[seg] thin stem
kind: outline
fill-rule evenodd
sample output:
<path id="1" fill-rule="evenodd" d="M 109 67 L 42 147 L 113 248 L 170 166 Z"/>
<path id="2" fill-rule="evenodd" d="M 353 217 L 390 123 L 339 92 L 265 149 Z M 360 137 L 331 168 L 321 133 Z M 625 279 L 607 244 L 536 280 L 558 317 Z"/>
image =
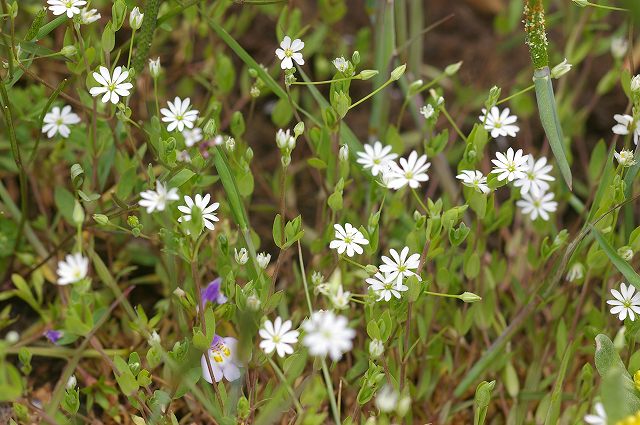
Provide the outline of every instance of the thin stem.
<path id="1" fill-rule="evenodd" d="M 415 189 L 411 188 L 411 191 L 414 196 L 416 200 L 423 209 L 424 211 L 428 213 L 430 211 L 420 198 Z"/>
<path id="2" fill-rule="evenodd" d="M 294 390 L 286 378 L 284 374 L 271 357 L 266 357 L 278 377 L 287 390 L 294 404 L 299 415 L 303 414 L 304 410 L 297 397 Z"/>
<path id="3" fill-rule="evenodd" d="M 313 81 L 305 82 L 307 81 L 296 81 L 291 83 L 291 85 L 315 85 L 330 84 L 336 82 L 346 81 L 353 80 L 358 80 L 363 78 L 361 77 L 359 73 L 358 75 L 336 79 L 331 80 Z"/>
<path id="4" fill-rule="evenodd" d="M 450 298 L 460 299 L 460 295 L 452 294 L 439 293 L 427 291 L 423 292 L 427 295 L 437 296 L 441 297 Z"/>
<path id="5" fill-rule="evenodd" d="M 499 105 L 508 101 L 518 96 L 528 92 L 534 89 L 535 85 L 532 84 L 524 89 L 521 90 L 507 97 L 496 102 L 496 105 Z"/>
<path id="6" fill-rule="evenodd" d="M 449 114 L 444 105 L 441 108 L 441 110 L 449 122 L 455 130 L 460 137 L 466 142 L 467 138 L 462 132 L 456 124 L 455 122 Z"/>
<path id="7" fill-rule="evenodd" d="M 596 3 L 587 2 L 586 6 L 590 6 L 602 9 L 608 10 L 619 11 L 628 12 L 629 10 L 630 9 L 621 8 L 613 6 L 604 5 L 594 4 Z"/>
<path id="8" fill-rule="evenodd" d="M 339 258 L 344 261 L 358 267 L 363 269 L 366 270 L 366 266 L 363 265 L 343 255 L 340 255 Z"/>
<path id="9" fill-rule="evenodd" d="M 362 103 L 376 94 L 392 83 L 395 80 L 389 79 L 383 84 L 372 92 L 355 103 L 350 106 L 349 109 L 350 110 L 355 107 Z"/>
<path id="10" fill-rule="evenodd" d="M 136 32 L 136 29 L 134 28 L 131 36 L 129 49 L 128 56 L 127 65 L 127 69 L 131 68 L 130 67 L 131 60 L 133 48 L 133 45 Z"/>

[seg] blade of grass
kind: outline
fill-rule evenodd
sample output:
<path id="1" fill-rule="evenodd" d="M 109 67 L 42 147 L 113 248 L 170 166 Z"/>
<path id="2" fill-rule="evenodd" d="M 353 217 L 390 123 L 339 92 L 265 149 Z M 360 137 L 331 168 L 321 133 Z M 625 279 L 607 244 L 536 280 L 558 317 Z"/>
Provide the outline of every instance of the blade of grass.
<path id="1" fill-rule="evenodd" d="M 372 80 L 373 86 L 378 87 L 385 83 L 389 74 L 393 52 L 395 45 L 395 28 L 394 5 L 386 0 L 377 0 L 378 15 L 377 13 L 378 24 L 375 27 L 377 31 L 375 38 L 374 53 L 375 51 L 374 66 L 379 72 Z M 388 96 L 384 95 L 386 88 L 382 95 L 373 98 L 369 126 L 373 134 L 383 134 L 387 122 L 389 105 Z"/>
<path id="2" fill-rule="evenodd" d="M 638 275 L 628 262 L 618 255 L 615 249 L 604 237 L 598 230 L 592 227 L 592 231 L 597 242 L 609 258 L 612 263 L 618 270 L 636 289 L 640 290 L 640 275 Z"/>
<path id="3" fill-rule="evenodd" d="M 569 364 L 569 360 L 573 358 L 574 349 L 576 342 L 574 341 L 573 343 L 568 345 L 565 350 L 555 383 L 545 421 L 545 425 L 554 425 L 558 423 L 562 401 L 562 389 L 567 370 Z"/>

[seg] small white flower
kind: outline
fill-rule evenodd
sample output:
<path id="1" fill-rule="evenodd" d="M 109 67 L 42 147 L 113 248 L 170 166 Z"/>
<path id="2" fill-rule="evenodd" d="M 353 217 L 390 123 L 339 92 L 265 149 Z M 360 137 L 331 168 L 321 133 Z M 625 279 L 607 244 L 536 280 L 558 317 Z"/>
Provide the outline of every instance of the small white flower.
<path id="1" fill-rule="evenodd" d="M 624 57 L 628 49 L 628 40 L 624 37 L 614 37 L 611 41 L 611 47 L 610 45 L 612 56 L 617 59 L 620 59 Z"/>
<path id="2" fill-rule="evenodd" d="M 384 264 L 379 267 L 380 272 L 384 273 L 386 278 L 396 281 L 399 286 L 402 282 L 404 277 L 416 276 L 419 281 L 422 278 L 412 270 L 418 269 L 419 265 L 420 255 L 416 253 L 409 255 L 409 247 L 404 247 L 399 254 L 395 249 L 390 249 L 390 254 L 392 258 L 383 255 L 381 258 Z"/>
<path id="3" fill-rule="evenodd" d="M 377 358 L 381 356 L 384 352 L 384 344 L 381 340 L 377 339 L 373 339 L 369 344 L 369 353 L 372 358 Z"/>
<path id="4" fill-rule="evenodd" d="M 225 143 L 225 147 L 228 151 L 233 152 L 235 149 L 236 143 L 235 138 L 231 137 L 227 137 L 225 140 L 224 145 Z"/>
<path id="5" fill-rule="evenodd" d="M 265 269 L 268 265 L 270 261 L 271 257 L 271 255 L 267 253 L 262 252 L 258 254 L 257 253 L 256 259 L 258 264 L 260 268 Z"/>
<path id="6" fill-rule="evenodd" d="M 342 285 L 339 285 L 338 288 L 332 291 L 329 296 L 331 302 L 335 309 L 339 310 L 343 310 L 348 308 L 351 294 L 349 291 L 344 291 Z"/>
<path id="7" fill-rule="evenodd" d="M 332 311 L 325 311 L 321 310 L 312 313 L 310 318 L 305 320 L 302 325 L 305 335 L 302 341 L 309 351 L 310 355 L 323 357 L 328 355 L 332 360 L 336 361 L 340 360 L 343 354 L 351 350 L 353 346 L 352 341 L 356 334 L 354 330 L 348 327 L 348 321 L 346 317 L 334 314 Z"/>
<path id="8" fill-rule="evenodd" d="M 80 15 L 80 20 L 82 24 L 90 24 L 100 19 L 102 14 L 98 13 L 98 9 L 89 9 L 86 7 L 81 10 Z"/>
<path id="9" fill-rule="evenodd" d="M 238 264 L 243 265 L 247 263 L 248 261 L 248 253 L 247 249 L 243 247 L 238 251 L 235 247 L 234 250 L 234 256 L 235 260 Z"/>
<path id="10" fill-rule="evenodd" d="M 408 184 L 413 189 L 420 187 L 420 184 L 429 180 L 427 172 L 431 164 L 427 160 L 427 156 L 425 155 L 418 156 L 417 151 L 412 151 L 408 158 L 399 158 L 399 164 L 391 161 L 389 164 L 389 176 L 390 180 L 388 186 L 389 188 L 397 190 Z"/>
<path id="11" fill-rule="evenodd" d="M 629 167 L 636 164 L 636 162 L 634 158 L 634 154 L 632 151 L 623 149 L 618 153 L 619 152 L 614 152 L 614 156 L 615 158 L 621 166 L 625 167 Z"/>
<path id="12" fill-rule="evenodd" d="M 552 68 L 550 74 L 551 72 L 551 77 L 557 79 L 559 78 L 570 71 L 572 67 L 572 64 L 568 63 L 567 59 L 565 58 L 562 62 Z"/>
<path id="13" fill-rule="evenodd" d="M 300 65 L 304 65 L 303 55 L 299 52 L 304 48 L 304 43 L 299 39 L 291 40 L 290 36 L 285 36 L 280 44 L 280 48 L 276 49 L 275 54 L 281 61 L 281 69 L 289 69 L 294 68 L 293 61 Z"/>
<path id="14" fill-rule="evenodd" d="M 184 214 L 178 218 L 178 222 L 188 221 L 192 220 L 193 210 L 198 209 L 202 217 L 203 223 L 206 228 L 210 230 L 215 230 L 214 222 L 220 221 L 214 212 L 219 208 L 219 203 L 215 202 L 209 205 L 210 198 L 211 200 L 210 194 L 206 194 L 204 197 L 200 194 L 196 194 L 193 200 L 190 196 L 184 196 L 184 201 L 186 205 L 180 206 L 177 209 Z"/>
<path id="15" fill-rule="evenodd" d="M 635 75 L 631 80 L 630 84 L 630 88 L 632 92 L 636 92 L 640 91 L 640 73 L 639 75 Z"/>
<path id="16" fill-rule="evenodd" d="M 376 395 L 375 403 L 378 408 L 381 412 L 391 412 L 396 409 L 399 399 L 399 394 L 390 384 L 385 384 L 378 392 Z"/>
<path id="17" fill-rule="evenodd" d="M 521 194 L 529 193 L 530 192 L 534 195 L 539 195 L 548 190 L 550 186 L 547 182 L 556 180 L 555 178 L 548 173 L 554 168 L 550 165 L 547 165 L 547 161 L 546 157 L 541 157 L 539 160 L 535 161 L 532 155 L 528 155 L 527 169 L 524 177 L 516 179 L 513 186 L 521 188 Z"/>
<path id="18" fill-rule="evenodd" d="M 339 154 L 338 156 L 340 161 L 344 162 L 348 161 L 349 157 L 349 149 L 347 145 L 342 145 L 339 150 Z"/>
<path id="19" fill-rule="evenodd" d="M 627 135 L 633 132 L 633 136 L 634 144 L 638 145 L 638 140 L 640 137 L 640 127 L 639 122 L 634 122 L 633 117 L 629 115 L 625 114 L 615 114 L 614 118 L 617 123 L 612 129 L 612 132 L 619 135 Z"/>
<path id="20" fill-rule="evenodd" d="M 584 416 L 584 420 L 587 424 L 592 425 L 607 425 L 607 416 L 603 404 L 598 402 L 599 403 L 595 403 L 594 408 L 595 414 L 588 414 Z"/>
<path id="21" fill-rule="evenodd" d="M 402 292 L 408 291 L 408 287 L 401 282 L 398 283 L 391 275 L 387 274 L 384 275 L 378 271 L 374 276 L 366 279 L 370 289 L 374 291 L 378 297 L 377 301 L 383 300 L 387 302 L 391 300 L 392 296 L 400 300 Z"/>
<path id="22" fill-rule="evenodd" d="M 434 115 L 435 111 L 435 110 L 431 104 L 427 104 L 427 105 L 421 107 L 420 110 L 420 114 L 424 116 L 425 120 L 430 118 Z"/>
<path id="23" fill-rule="evenodd" d="M 53 107 L 45 116 L 43 121 L 44 123 L 42 130 L 43 133 L 46 133 L 48 138 L 53 138 L 58 132 L 63 138 L 67 138 L 70 134 L 70 130 L 69 126 L 80 123 L 81 121 L 80 117 L 76 114 L 72 112 L 71 106 L 66 105 L 62 109 L 57 106 Z"/>
<path id="24" fill-rule="evenodd" d="M 58 276 L 57 285 L 66 285 L 77 282 L 83 279 L 87 276 L 89 264 L 89 260 L 80 253 L 73 254 L 70 254 L 66 256 L 64 261 L 59 261 L 57 271 Z"/>
<path id="25" fill-rule="evenodd" d="M 318 285 L 322 284 L 325 280 L 325 278 L 323 274 L 317 271 L 314 271 L 312 274 L 311 280 L 313 285 Z"/>
<path id="26" fill-rule="evenodd" d="M 279 129 L 276 134 L 276 144 L 280 150 L 286 150 L 290 151 L 294 149 L 296 144 L 296 139 L 291 133 L 289 129 L 285 130 Z"/>
<path id="27" fill-rule="evenodd" d="M 203 139 L 203 134 L 201 129 L 196 127 L 191 130 L 189 129 L 185 129 L 181 132 L 185 140 L 185 144 L 188 148 L 199 142 Z"/>
<path id="28" fill-rule="evenodd" d="M 336 57 L 332 62 L 335 67 L 338 71 L 343 73 L 347 71 L 349 64 L 349 62 L 343 57 Z"/>
<path id="29" fill-rule="evenodd" d="M 554 197 L 554 192 L 544 193 L 544 192 L 538 195 L 533 195 L 532 193 L 522 194 L 522 199 L 517 201 L 516 205 L 521 208 L 522 213 L 530 216 L 531 220 L 535 220 L 539 217 L 545 221 L 549 221 L 549 213 L 557 211 L 557 202 L 553 201 Z"/>
<path id="30" fill-rule="evenodd" d="M 517 120 L 517 116 L 513 115 L 510 115 L 510 108 L 505 108 L 501 113 L 498 107 L 493 106 L 488 115 L 486 109 L 482 108 L 482 114 L 479 118 L 482 123 L 484 123 L 484 127 L 486 130 L 491 132 L 491 137 L 496 138 L 500 136 L 508 136 L 515 137 L 517 132 L 519 131 L 519 127 L 515 124 Z"/>
<path id="31" fill-rule="evenodd" d="M 190 129 L 194 127 L 194 124 L 198 117 L 199 110 L 190 110 L 190 98 L 186 98 L 183 100 L 178 97 L 175 97 L 174 102 L 168 101 L 168 109 L 163 107 L 160 111 L 163 116 L 161 121 L 168 123 L 166 130 L 170 132 L 176 129 L 181 132 L 186 128 Z"/>
<path id="32" fill-rule="evenodd" d="M 506 154 L 499 152 L 496 153 L 496 159 L 491 160 L 495 167 L 490 173 L 497 173 L 499 174 L 497 178 L 501 181 L 506 179 L 510 182 L 516 179 L 520 179 L 526 177 L 526 172 L 528 168 L 527 164 L 529 156 L 528 155 L 524 155 L 522 149 L 518 149 L 514 154 L 513 148 L 508 148 Z"/>
<path id="33" fill-rule="evenodd" d="M 115 68 L 112 75 L 111 75 L 106 67 L 100 65 L 99 72 L 93 72 L 93 77 L 100 86 L 91 88 L 90 93 L 93 97 L 103 94 L 102 101 L 104 103 L 110 102 L 113 104 L 117 104 L 121 96 L 126 97 L 130 95 L 130 90 L 134 86 L 130 83 L 125 81 L 129 76 L 129 72 L 119 66 Z"/>
<path id="34" fill-rule="evenodd" d="M 579 262 L 575 262 L 569 269 L 566 276 L 566 280 L 570 282 L 583 279 L 585 271 L 585 268 L 583 264 Z"/>
<path id="35" fill-rule="evenodd" d="M 339 224 L 334 224 L 335 234 L 335 239 L 331 241 L 329 247 L 337 250 L 338 254 L 343 254 L 346 250 L 346 255 L 351 258 L 356 254 L 363 254 L 363 248 L 359 245 L 368 245 L 369 242 L 360 231 L 349 223 L 345 223 L 344 227 Z"/>
<path id="36" fill-rule="evenodd" d="M 87 2 L 83 0 L 48 0 L 47 3 L 49 5 L 48 9 L 56 16 L 66 14 L 68 18 L 73 18 L 73 16 L 81 12 L 79 7 L 86 5 Z"/>
<path id="37" fill-rule="evenodd" d="M 159 75 L 161 70 L 160 58 L 158 56 L 155 60 L 149 59 L 149 69 L 150 73 L 153 78 L 158 78 Z"/>
<path id="38" fill-rule="evenodd" d="M 151 213 L 154 211 L 163 211 L 166 207 L 167 203 L 171 201 L 178 200 L 179 196 L 176 188 L 167 189 L 169 188 L 158 180 L 156 182 L 156 191 L 150 190 L 140 192 L 141 199 L 138 204 L 146 209 L 147 213 Z"/>
<path id="39" fill-rule="evenodd" d="M 607 300 L 607 304 L 613 306 L 610 310 L 611 314 L 618 315 L 619 320 L 624 321 L 628 315 L 630 320 L 634 322 L 636 314 L 640 315 L 640 292 L 635 293 L 635 288 L 631 285 L 627 286 L 624 282 L 620 284 L 620 291 L 611 288 L 611 293 L 615 299 L 613 300 Z"/>
<path id="40" fill-rule="evenodd" d="M 66 385 L 65 386 L 66 389 L 75 389 L 77 385 L 77 380 L 76 376 L 72 374 L 67 381 Z"/>
<path id="41" fill-rule="evenodd" d="M 383 145 L 380 141 L 376 141 L 372 146 L 368 144 L 364 145 L 364 152 L 357 152 L 357 156 L 359 157 L 356 162 L 362 165 L 364 169 L 371 169 L 371 173 L 374 177 L 378 175 L 388 163 L 399 156 L 391 151 L 392 147 Z"/>
<path id="42" fill-rule="evenodd" d="M 211 347 L 201 358 L 201 366 L 204 379 L 209 383 L 218 382 L 224 378 L 229 381 L 233 381 L 239 379 L 241 375 L 239 368 L 239 363 L 236 359 L 236 353 L 237 339 L 232 337 L 223 338 L 215 334 Z M 212 378 L 209 369 L 209 363 L 214 376 Z M 209 358 L 209 362 L 207 362 L 206 354 Z"/>
<path id="43" fill-rule="evenodd" d="M 274 349 L 279 357 L 285 357 L 285 355 L 291 354 L 294 352 L 292 345 L 298 342 L 299 331 L 295 330 L 292 330 L 292 322 L 289 320 L 283 322 L 281 317 L 277 317 L 273 323 L 269 320 L 266 320 L 259 331 L 259 334 L 262 339 L 259 345 L 262 350 L 267 354 L 273 353 Z"/>
<path id="44" fill-rule="evenodd" d="M 460 180 L 461 180 L 464 185 L 474 189 L 479 192 L 486 194 L 490 193 L 490 190 L 487 184 L 487 178 L 480 171 L 476 170 L 462 170 L 460 174 L 455 177 Z"/>
<path id="45" fill-rule="evenodd" d="M 142 24 L 142 22 L 144 18 L 144 14 L 139 11 L 141 10 L 137 7 L 134 7 L 130 13 L 129 22 L 130 25 L 132 29 L 136 30 L 140 28 Z"/>
<path id="46" fill-rule="evenodd" d="M 159 335 L 155 329 L 151 334 L 148 340 L 148 344 L 151 345 L 159 344 L 161 343 L 161 339 Z"/>

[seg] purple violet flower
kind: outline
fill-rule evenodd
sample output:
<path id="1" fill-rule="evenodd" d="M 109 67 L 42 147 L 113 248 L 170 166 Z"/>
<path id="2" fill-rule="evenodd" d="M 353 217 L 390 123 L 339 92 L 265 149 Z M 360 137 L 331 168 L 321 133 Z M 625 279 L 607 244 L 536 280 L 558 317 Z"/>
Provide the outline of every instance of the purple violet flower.
<path id="1" fill-rule="evenodd" d="M 43 335 L 53 344 L 57 344 L 58 340 L 63 337 L 63 333 L 62 331 L 50 329 L 50 330 L 45 331 Z"/>
<path id="2" fill-rule="evenodd" d="M 222 304 L 226 303 L 227 299 L 221 291 L 222 278 L 218 277 L 207 285 L 207 287 L 202 290 L 201 295 L 202 304 L 205 305 L 209 302 L 213 303 Z"/>

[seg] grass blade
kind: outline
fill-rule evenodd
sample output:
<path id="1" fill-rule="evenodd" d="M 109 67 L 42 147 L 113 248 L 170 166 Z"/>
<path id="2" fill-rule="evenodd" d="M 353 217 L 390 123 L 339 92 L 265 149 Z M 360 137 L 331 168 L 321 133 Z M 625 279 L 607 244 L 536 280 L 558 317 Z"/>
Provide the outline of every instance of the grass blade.
<path id="1" fill-rule="evenodd" d="M 628 262 L 621 258 L 613 247 L 602 235 L 597 229 L 593 228 L 591 229 L 598 243 L 615 267 L 620 271 L 630 284 L 632 284 L 636 289 L 640 290 L 640 275 L 638 275 Z"/>

